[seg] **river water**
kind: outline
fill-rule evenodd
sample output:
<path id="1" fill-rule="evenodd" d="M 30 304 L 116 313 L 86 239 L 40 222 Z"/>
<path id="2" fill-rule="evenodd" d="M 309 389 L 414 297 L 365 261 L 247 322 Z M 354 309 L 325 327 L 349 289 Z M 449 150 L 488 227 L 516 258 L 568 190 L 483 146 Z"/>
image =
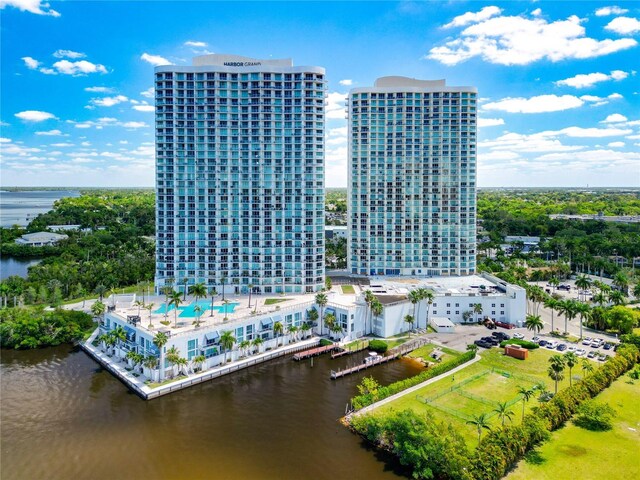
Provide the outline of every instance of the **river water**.
<path id="1" fill-rule="evenodd" d="M 26 278 L 28 272 L 27 268 L 40 262 L 40 259 L 18 259 L 11 257 L 4 257 L 0 256 L 0 280 L 4 280 L 10 276 L 17 275 Z"/>
<path id="2" fill-rule="evenodd" d="M 285 357 L 150 401 L 143 401 L 81 351 L 68 346 L 20 352 L 3 350 L 0 363 L 1 478 L 5 480 L 20 479 L 291 479 L 388 479 L 404 477 L 407 472 L 389 456 L 373 450 L 338 422 L 350 397 L 357 392 L 356 386 L 365 375 L 371 375 L 383 384 L 414 375 L 422 369 L 414 361 L 403 359 L 335 381 L 329 379 L 329 371 L 361 361 L 363 354 L 331 360 L 327 355 L 315 358 L 313 369 L 308 360 L 298 363 Z"/>
<path id="3" fill-rule="evenodd" d="M 25 226 L 39 214 L 48 212 L 52 207 L 55 201 L 64 197 L 75 197 L 79 196 L 79 191 L 62 191 L 58 190 L 42 191 L 31 190 L 27 191 L 12 191 L 0 190 L 0 227 L 10 227 L 14 225 Z"/>

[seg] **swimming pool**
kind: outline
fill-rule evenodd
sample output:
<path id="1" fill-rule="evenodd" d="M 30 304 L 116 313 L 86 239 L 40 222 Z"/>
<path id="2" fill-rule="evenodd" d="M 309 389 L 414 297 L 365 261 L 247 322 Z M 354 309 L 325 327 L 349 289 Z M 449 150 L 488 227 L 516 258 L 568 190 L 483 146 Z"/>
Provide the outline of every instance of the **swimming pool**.
<path id="1" fill-rule="evenodd" d="M 196 318 L 196 307 L 199 306 L 201 310 L 199 315 L 203 316 L 211 310 L 211 303 L 206 300 L 199 300 L 198 302 L 194 302 L 188 305 L 178 307 L 179 312 L 178 316 L 181 317 Z M 214 304 L 213 311 L 219 313 L 228 314 L 233 313 L 236 307 L 240 303 L 236 302 L 232 302 L 225 305 L 219 306 Z M 160 314 L 169 313 L 175 309 L 175 305 L 169 305 L 167 309 L 165 304 L 162 304 L 154 313 Z"/>

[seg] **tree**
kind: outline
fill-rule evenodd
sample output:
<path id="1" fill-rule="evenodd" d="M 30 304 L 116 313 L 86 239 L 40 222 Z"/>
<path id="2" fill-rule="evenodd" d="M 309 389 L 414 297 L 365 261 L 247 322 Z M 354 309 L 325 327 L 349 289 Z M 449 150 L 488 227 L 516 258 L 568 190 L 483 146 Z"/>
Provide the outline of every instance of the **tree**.
<path id="1" fill-rule="evenodd" d="M 608 301 L 607 300 L 607 295 L 601 291 L 598 292 L 592 296 L 592 301 L 597 304 L 601 306 Z"/>
<path id="2" fill-rule="evenodd" d="M 555 331 L 554 324 L 554 315 L 555 311 L 559 308 L 560 302 L 556 299 L 550 296 L 544 300 L 544 306 L 549 309 L 550 309 L 551 313 L 551 331 L 553 332 Z"/>
<path id="3" fill-rule="evenodd" d="M 232 330 L 226 330 L 228 331 L 223 331 L 220 337 L 220 346 L 224 349 L 225 357 L 225 363 L 227 360 L 227 352 L 232 349 L 236 341 L 236 339 L 233 334 Z"/>
<path id="4" fill-rule="evenodd" d="M 153 328 L 152 319 L 152 311 L 154 307 L 155 304 L 153 303 L 148 303 L 150 304 L 146 304 L 145 307 L 149 312 L 149 329 L 151 329 Z"/>
<path id="5" fill-rule="evenodd" d="M 252 345 L 257 348 L 257 353 L 261 352 L 260 351 L 260 346 L 264 343 L 262 338 L 261 337 L 257 337 L 252 341 Z"/>
<path id="6" fill-rule="evenodd" d="M 534 390 L 521 386 L 518 387 L 518 392 L 522 397 L 522 422 L 524 422 L 524 418 L 525 408 L 526 403 L 532 398 L 534 394 Z"/>
<path id="7" fill-rule="evenodd" d="M 251 298 L 254 286 L 253 284 L 248 284 L 249 297 L 248 300 L 248 308 L 252 307 L 251 306 Z"/>
<path id="8" fill-rule="evenodd" d="M 627 276 L 623 271 L 620 271 L 615 274 L 612 283 L 615 286 L 626 296 L 629 283 L 629 280 Z"/>
<path id="9" fill-rule="evenodd" d="M 200 316 L 202 312 L 203 309 L 202 308 L 200 305 L 196 304 L 195 308 L 194 306 L 195 319 L 194 323 L 196 327 L 199 327 L 200 325 Z"/>
<path id="10" fill-rule="evenodd" d="M 619 334 L 625 334 L 630 333 L 633 329 L 640 321 L 640 312 L 623 306 L 613 306 L 606 314 L 607 322 L 611 328 L 618 330 Z"/>
<path id="11" fill-rule="evenodd" d="M 555 384 L 555 392 L 557 395 L 558 382 L 564 379 L 565 359 L 560 355 L 553 355 L 549 360 L 550 365 L 548 371 L 548 375 L 554 380 Z"/>
<path id="12" fill-rule="evenodd" d="M 245 356 L 247 353 L 247 351 L 250 346 L 251 346 L 251 342 L 248 340 L 243 340 L 243 341 L 239 343 L 239 347 L 244 354 Z"/>
<path id="13" fill-rule="evenodd" d="M 175 346 L 173 346 L 167 351 L 166 358 L 167 362 L 170 364 L 171 370 L 171 377 L 172 379 L 175 375 L 175 371 L 173 367 L 178 363 L 180 358 L 179 351 Z"/>
<path id="14" fill-rule="evenodd" d="M 581 275 L 575 280 L 575 284 L 578 289 L 579 289 L 578 298 L 579 300 L 580 298 L 580 291 L 585 291 L 590 287 L 592 283 L 590 279 L 585 275 Z M 586 294 L 584 294 L 582 298 L 586 299 Z"/>
<path id="15" fill-rule="evenodd" d="M 375 396 L 377 392 L 381 385 L 371 376 L 368 377 L 364 377 L 360 384 L 357 385 L 357 390 L 358 388 L 359 395 L 371 395 Z"/>
<path id="16" fill-rule="evenodd" d="M 196 355 L 192 360 L 192 364 L 194 365 L 194 369 L 197 369 L 201 370 L 203 365 L 206 361 L 206 357 L 203 355 Z"/>
<path id="17" fill-rule="evenodd" d="M 512 422 L 513 411 L 509 410 L 509 406 L 508 406 L 507 402 L 498 402 L 497 407 L 493 410 L 501 420 L 502 427 L 504 426 L 505 420 L 508 419 Z"/>
<path id="18" fill-rule="evenodd" d="M 295 325 L 290 325 L 287 330 L 289 335 L 291 336 L 291 341 L 294 342 L 297 340 L 297 333 L 300 329 L 301 328 Z"/>
<path id="19" fill-rule="evenodd" d="M 309 323 L 305 322 L 300 326 L 301 334 L 302 332 L 302 337 L 305 338 L 310 330 L 311 330 L 311 326 Z M 315 313 L 315 310 L 311 310 L 314 311 Z"/>
<path id="20" fill-rule="evenodd" d="M 326 315 L 325 313 L 324 323 L 327 328 L 329 332 L 333 332 L 333 328 L 336 322 L 336 317 L 335 315 L 331 313 L 327 313 Z"/>
<path id="21" fill-rule="evenodd" d="M 223 275 L 220 280 L 222 289 L 222 299 L 224 302 L 225 298 L 225 290 L 226 276 Z"/>
<path id="22" fill-rule="evenodd" d="M 152 355 L 148 355 L 144 360 L 143 363 L 144 367 L 148 368 L 151 372 L 153 372 L 153 370 L 157 368 L 158 364 L 158 358 Z M 153 376 L 153 373 L 150 375 Z"/>
<path id="23" fill-rule="evenodd" d="M 411 315 L 407 314 L 404 318 L 404 322 L 411 325 L 411 329 L 413 330 L 414 317 Z"/>
<path id="24" fill-rule="evenodd" d="M 283 331 L 283 326 L 281 322 L 277 321 L 273 324 L 273 332 L 275 336 L 276 334 L 276 346 L 280 346 L 279 338 Z"/>
<path id="25" fill-rule="evenodd" d="M 323 293 L 318 293 L 315 298 L 315 302 L 320 308 L 320 313 L 319 318 L 321 319 L 320 328 L 320 335 L 323 335 L 323 323 L 322 323 L 324 318 L 323 314 L 325 306 L 327 305 L 328 301 L 327 295 Z"/>
<path id="26" fill-rule="evenodd" d="M 211 288 L 209 292 L 211 297 L 211 307 L 210 316 L 213 316 L 214 304 L 214 300 L 218 293 L 216 289 L 217 288 Z"/>
<path id="27" fill-rule="evenodd" d="M 625 303 L 625 296 L 623 292 L 619 290 L 612 290 L 608 295 L 608 300 L 615 305 L 624 305 Z"/>
<path id="28" fill-rule="evenodd" d="M 383 305 L 381 303 L 378 299 L 379 298 L 375 298 L 371 305 L 371 312 L 373 317 L 377 318 L 383 313 L 384 309 Z"/>
<path id="29" fill-rule="evenodd" d="M 478 321 L 478 320 L 477 316 L 482 314 L 483 312 L 483 308 L 481 304 L 479 303 L 477 303 L 473 305 L 473 310 L 475 317 L 474 316 L 476 324 Z"/>
<path id="30" fill-rule="evenodd" d="M 409 292 L 408 297 L 413 306 L 413 313 L 412 317 L 416 319 L 416 306 L 421 300 L 421 293 L 418 289 L 414 289 Z"/>
<path id="31" fill-rule="evenodd" d="M 164 347 L 167 343 L 169 338 L 167 334 L 163 332 L 158 332 L 155 336 L 153 340 L 153 344 L 159 349 L 160 357 L 160 368 L 159 381 L 162 381 L 164 378 L 165 367 L 164 352 Z"/>
<path id="32" fill-rule="evenodd" d="M 371 305 L 375 297 L 371 291 L 367 289 L 364 293 L 364 298 L 365 302 L 367 305 L 367 316 L 370 317 L 371 315 Z M 371 321 L 369 324 L 370 327 L 369 331 L 371 332 L 372 331 L 371 326 Z M 365 334 L 366 332 L 366 317 L 365 319 Z"/>
<path id="33" fill-rule="evenodd" d="M 572 368 L 576 366 L 577 365 L 579 361 L 579 357 L 573 352 L 568 352 L 564 354 L 564 361 L 566 365 L 569 370 L 569 374 L 570 386 L 572 385 Z"/>
<path id="34" fill-rule="evenodd" d="M 188 291 L 188 287 L 189 279 L 190 278 L 186 277 L 182 279 L 182 282 L 184 286 L 183 289 L 183 295 L 184 293 L 183 301 L 187 302 L 186 301 L 186 296 Z"/>
<path id="35" fill-rule="evenodd" d="M 118 347 L 118 348 L 122 349 L 122 345 L 127 339 L 127 335 L 125 330 L 122 326 L 118 325 L 110 332 L 115 340 Z"/>
<path id="36" fill-rule="evenodd" d="M 559 302 L 558 308 L 558 312 L 563 315 L 564 315 L 565 319 L 565 325 L 564 330 L 565 334 L 568 333 L 568 329 L 567 322 L 573 320 L 577 313 L 577 302 L 574 300 L 568 299 Z"/>
<path id="37" fill-rule="evenodd" d="M 430 308 L 434 301 L 435 296 L 433 291 L 425 288 L 424 290 L 423 299 L 427 301 L 427 314 L 425 324 L 425 329 L 428 325 L 429 319 Z M 418 320 L 418 328 L 419 326 L 419 318 Z"/>
<path id="38" fill-rule="evenodd" d="M 172 291 L 172 292 L 169 296 L 169 305 L 173 305 L 174 307 L 174 328 L 177 328 L 177 316 L 179 307 L 182 302 L 181 293 L 177 291 Z"/>
<path id="39" fill-rule="evenodd" d="M 544 324 L 540 316 L 541 315 L 527 315 L 526 318 L 525 325 L 527 329 L 537 334 L 544 328 Z"/>
<path id="40" fill-rule="evenodd" d="M 332 282 L 330 277 L 326 276 L 325 279 L 325 290 L 330 291 L 332 287 Z"/>
<path id="41" fill-rule="evenodd" d="M 103 301 L 103 297 L 104 295 L 108 290 L 106 286 L 102 284 L 100 284 L 95 287 L 94 292 L 95 293 L 99 296 L 99 301 L 101 302 Z"/>
<path id="42" fill-rule="evenodd" d="M 581 340 L 583 336 L 583 322 L 588 321 L 591 315 L 591 307 L 586 303 L 576 303 L 576 311 L 580 318 L 580 332 L 579 336 Z"/>
<path id="43" fill-rule="evenodd" d="M 590 360 L 586 359 L 582 359 L 581 366 L 583 372 L 583 376 L 593 372 L 594 368 Z"/>
<path id="44" fill-rule="evenodd" d="M 306 321 L 303 325 L 303 332 L 307 332 L 311 329 L 313 324 L 314 324 L 318 321 L 319 317 L 318 311 L 314 308 L 313 308 L 307 311 L 307 317 L 310 323 L 306 323 Z"/>
<path id="45" fill-rule="evenodd" d="M 179 357 L 174 360 L 174 365 L 178 367 L 178 376 L 182 370 L 186 375 L 188 375 L 188 373 L 185 368 L 188 364 L 187 358 Z"/>
<path id="46" fill-rule="evenodd" d="M 473 343 L 471 344 L 467 344 L 466 346 L 466 350 L 469 351 L 477 352 L 478 350 L 478 346 Z"/>
<path id="47" fill-rule="evenodd" d="M 472 425 L 477 429 L 478 435 L 478 443 L 480 443 L 483 429 L 490 430 L 490 426 L 488 418 L 486 413 L 482 413 L 477 415 L 473 415 L 471 420 L 470 420 L 465 423 Z"/>
<path id="48" fill-rule="evenodd" d="M 106 310 L 106 308 L 105 304 L 100 301 L 95 301 L 91 307 L 91 311 L 94 316 L 94 317 L 98 318 L 103 316 Z"/>
<path id="49" fill-rule="evenodd" d="M 342 327 L 341 326 L 338 322 L 334 322 L 330 327 L 330 331 L 335 334 L 342 335 L 343 331 Z"/>
<path id="50" fill-rule="evenodd" d="M 636 300 L 640 300 L 640 282 L 634 286 L 632 293 L 636 299 Z"/>
<path id="51" fill-rule="evenodd" d="M 588 430 L 597 431 L 606 431 L 612 429 L 612 419 L 616 416 L 616 412 L 611 406 L 606 403 L 597 402 L 593 399 L 589 399 L 578 406 L 576 416 L 573 421 L 575 425 Z"/>
<path id="52" fill-rule="evenodd" d="M 200 298 L 206 298 L 207 294 L 207 290 L 206 286 L 202 283 L 197 283 L 195 284 L 190 286 L 189 289 L 189 293 L 195 298 L 196 304 Z"/>

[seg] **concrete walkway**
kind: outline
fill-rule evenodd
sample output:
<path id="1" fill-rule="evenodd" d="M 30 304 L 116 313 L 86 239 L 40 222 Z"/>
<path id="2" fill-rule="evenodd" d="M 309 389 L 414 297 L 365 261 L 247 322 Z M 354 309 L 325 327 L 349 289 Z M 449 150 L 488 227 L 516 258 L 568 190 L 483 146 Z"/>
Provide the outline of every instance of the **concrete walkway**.
<path id="1" fill-rule="evenodd" d="M 427 380 L 391 396 L 381 400 L 350 414 L 345 417 L 347 423 L 351 417 L 371 412 L 373 410 L 404 396 L 415 392 L 426 386 L 431 384 L 456 373 L 461 370 L 481 360 L 480 355 L 476 354 L 476 356 L 471 360 L 451 370 L 440 375 Z"/>

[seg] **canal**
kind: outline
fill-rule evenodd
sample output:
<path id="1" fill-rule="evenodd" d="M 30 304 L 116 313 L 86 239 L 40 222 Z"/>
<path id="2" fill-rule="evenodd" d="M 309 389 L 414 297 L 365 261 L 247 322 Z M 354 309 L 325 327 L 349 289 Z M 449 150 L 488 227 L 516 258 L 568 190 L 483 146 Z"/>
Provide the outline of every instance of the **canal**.
<path id="1" fill-rule="evenodd" d="M 3 350 L 0 363 L 1 393 L 1 457 L 0 477 L 4 480 L 44 478 L 51 479 L 208 479 L 388 479 L 404 477 L 407 473 L 392 458 L 371 449 L 338 422 L 348 401 L 357 391 L 356 386 L 365 375 L 372 375 L 383 385 L 416 374 L 422 369 L 412 361 L 404 359 L 335 381 L 329 379 L 329 371 L 361 360 L 362 355 L 331 360 L 327 355 L 315 358 L 313 369 L 309 360 L 298 363 L 287 357 L 264 364 L 148 402 L 142 400 L 77 348 L 62 346 L 43 350 L 18 352 Z"/>

